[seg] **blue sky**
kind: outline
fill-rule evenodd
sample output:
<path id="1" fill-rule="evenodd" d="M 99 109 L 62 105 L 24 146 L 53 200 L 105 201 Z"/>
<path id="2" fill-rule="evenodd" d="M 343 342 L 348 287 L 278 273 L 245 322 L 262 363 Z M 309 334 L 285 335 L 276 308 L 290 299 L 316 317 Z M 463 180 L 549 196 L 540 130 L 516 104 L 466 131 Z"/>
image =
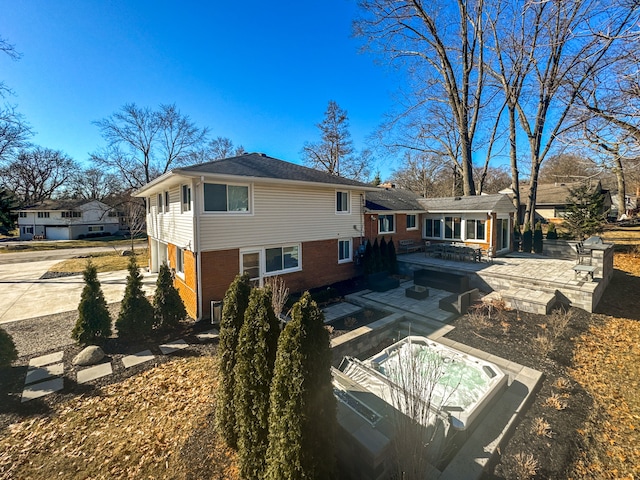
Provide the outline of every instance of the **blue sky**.
<path id="1" fill-rule="evenodd" d="M 263 152 L 277 158 L 299 163 L 303 142 L 318 140 L 317 123 L 321 121 L 328 102 L 331 98 L 348 111 L 355 149 L 365 148 L 365 138 L 375 130 L 391 107 L 391 98 L 399 82 L 399 72 L 376 64 L 372 56 L 358 53 L 360 41 L 351 36 L 351 24 L 357 9 L 354 0 L 327 0 L 322 2 L 256 1 L 233 2 L 52 0 L 0 0 L 0 36 L 14 44 L 23 57 L 17 62 L 0 55 L 0 77 L 16 94 L 5 101 L 13 102 L 37 132 L 32 141 L 39 145 L 62 150 L 80 162 L 104 144 L 93 121 L 107 117 L 127 102 L 155 108 L 162 103 L 174 103 L 200 127 L 208 126 L 212 136 L 226 136 L 249 151 Z M 380 165 L 384 177 L 389 171 L 390 163 Z"/>

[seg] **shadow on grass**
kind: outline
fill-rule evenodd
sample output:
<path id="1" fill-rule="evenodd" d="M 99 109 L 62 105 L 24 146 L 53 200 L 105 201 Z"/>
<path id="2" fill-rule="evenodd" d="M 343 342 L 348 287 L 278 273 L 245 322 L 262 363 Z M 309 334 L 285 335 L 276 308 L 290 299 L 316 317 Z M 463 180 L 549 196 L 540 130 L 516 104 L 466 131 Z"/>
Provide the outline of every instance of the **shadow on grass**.
<path id="1" fill-rule="evenodd" d="M 637 303 L 637 295 L 640 290 L 640 277 L 635 276 L 620 270 L 614 268 L 614 274 L 597 307 L 594 313 L 599 313 L 615 317 L 627 318 L 634 320 L 640 320 L 640 310 Z"/>

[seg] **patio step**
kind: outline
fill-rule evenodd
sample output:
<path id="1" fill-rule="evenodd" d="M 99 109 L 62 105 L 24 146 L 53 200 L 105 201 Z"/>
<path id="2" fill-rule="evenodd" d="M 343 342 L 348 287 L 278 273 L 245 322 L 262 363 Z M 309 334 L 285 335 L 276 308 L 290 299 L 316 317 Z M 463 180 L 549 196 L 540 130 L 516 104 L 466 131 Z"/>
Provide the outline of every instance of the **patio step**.
<path id="1" fill-rule="evenodd" d="M 507 308 L 519 310 L 525 312 L 545 315 L 551 312 L 557 301 L 555 292 L 551 292 L 539 290 L 534 290 L 526 288 L 515 288 L 513 289 L 503 290 L 492 292 L 483 298 L 485 302 L 491 299 L 500 298 L 504 301 Z"/>

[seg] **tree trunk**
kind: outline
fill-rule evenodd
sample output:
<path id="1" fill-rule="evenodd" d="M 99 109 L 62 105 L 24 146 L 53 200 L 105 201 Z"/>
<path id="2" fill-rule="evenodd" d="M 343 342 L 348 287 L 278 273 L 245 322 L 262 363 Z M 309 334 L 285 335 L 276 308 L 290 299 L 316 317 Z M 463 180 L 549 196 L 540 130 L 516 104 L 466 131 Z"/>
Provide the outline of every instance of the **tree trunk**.
<path id="1" fill-rule="evenodd" d="M 513 203 L 516 210 L 516 218 L 519 225 L 523 220 L 520 216 L 520 205 L 519 176 L 517 156 L 516 131 L 516 121 L 515 106 L 509 104 L 508 108 L 509 120 L 509 132 L 510 154 L 510 158 L 512 182 L 512 189 L 514 194 L 513 199 Z"/>
<path id="2" fill-rule="evenodd" d="M 621 158 L 618 154 L 615 157 L 615 163 L 616 165 L 613 171 L 616 177 L 618 190 L 617 206 L 618 208 L 618 220 L 622 214 L 626 214 L 626 187 L 625 182 L 624 171 Z"/>

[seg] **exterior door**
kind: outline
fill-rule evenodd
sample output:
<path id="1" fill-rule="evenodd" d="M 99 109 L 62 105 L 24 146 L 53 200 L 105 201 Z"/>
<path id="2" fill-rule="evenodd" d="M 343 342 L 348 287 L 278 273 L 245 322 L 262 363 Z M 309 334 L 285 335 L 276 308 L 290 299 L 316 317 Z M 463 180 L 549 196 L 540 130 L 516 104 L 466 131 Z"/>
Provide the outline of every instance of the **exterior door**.
<path id="1" fill-rule="evenodd" d="M 509 248 L 510 244 L 509 240 L 510 236 L 509 219 L 497 219 L 497 241 L 496 250 L 499 251 L 504 250 Z"/>
<path id="2" fill-rule="evenodd" d="M 241 273 L 246 273 L 249 275 L 251 282 L 257 286 L 262 286 L 261 261 L 261 250 L 256 250 L 254 251 L 244 251 L 241 255 Z"/>

